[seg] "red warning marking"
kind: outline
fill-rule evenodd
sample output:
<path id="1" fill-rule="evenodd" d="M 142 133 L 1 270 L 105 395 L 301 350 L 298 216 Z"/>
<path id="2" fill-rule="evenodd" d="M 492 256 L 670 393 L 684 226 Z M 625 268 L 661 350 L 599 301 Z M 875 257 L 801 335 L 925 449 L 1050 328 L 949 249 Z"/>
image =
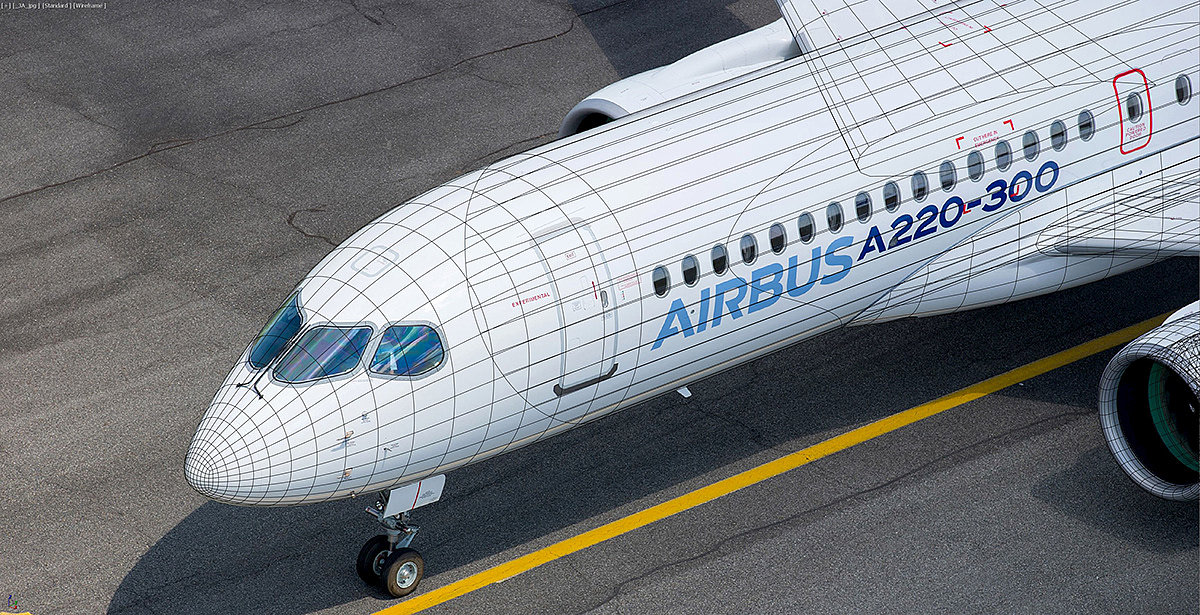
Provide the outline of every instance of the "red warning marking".
<path id="1" fill-rule="evenodd" d="M 1125 133 L 1125 139 L 1128 141 L 1133 141 L 1142 137 L 1146 132 L 1146 127 L 1144 123 L 1141 123 L 1127 127 Z"/>
<path id="2" fill-rule="evenodd" d="M 591 284 L 593 289 L 594 297 L 598 299 L 598 295 L 596 290 L 596 286 L 594 281 L 592 281 Z"/>
<path id="3" fill-rule="evenodd" d="M 1010 120 L 1006 120 L 1002 123 L 1009 125 L 1010 129 L 1015 131 L 1015 127 L 1011 119 Z"/>
<path id="4" fill-rule="evenodd" d="M 527 303 L 528 303 L 551 297 L 548 292 L 541 292 L 541 293 L 524 298 L 518 298 L 518 300 L 511 303 L 512 307 L 519 307 Z"/>
<path id="5" fill-rule="evenodd" d="M 982 147 L 998 140 L 999 138 L 999 131 L 993 129 L 988 131 L 973 135 L 971 147 Z"/>
<path id="6" fill-rule="evenodd" d="M 964 138 L 965 137 L 961 136 L 955 139 L 956 145 L 961 151 L 961 142 Z"/>
<path id="7" fill-rule="evenodd" d="M 950 11 L 946 11 L 936 16 L 940 24 L 951 32 L 957 35 L 964 29 L 969 33 L 976 27 L 954 15 Z M 984 27 L 984 33 L 991 32 L 990 27 L 983 24 L 978 24 Z M 943 47 L 948 47 L 952 44 L 942 43 Z"/>
<path id="8" fill-rule="evenodd" d="M 985 25 L 985 33 L 990 33 L 991 31 L 990 27 Z"/>

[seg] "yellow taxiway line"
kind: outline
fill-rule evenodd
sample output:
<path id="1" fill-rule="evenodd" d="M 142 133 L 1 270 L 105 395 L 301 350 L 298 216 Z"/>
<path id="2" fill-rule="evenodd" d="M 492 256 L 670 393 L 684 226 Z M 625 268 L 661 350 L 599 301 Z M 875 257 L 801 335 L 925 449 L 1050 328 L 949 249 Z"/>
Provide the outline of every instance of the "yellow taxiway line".
<path id="1" fill-rule="evenodd" d="M 398 615 L 415 613 L 495 583 L 511 578 L 541 565 L 763 481 L 900 428 L 1082 359 L 1128 342 L 1162 323 L 1170 312 L 1147 320 L 1001 374 L 926 403 L 884 418 L 624 517 L 419 595 L 380 611 L 375 615 Z"/>

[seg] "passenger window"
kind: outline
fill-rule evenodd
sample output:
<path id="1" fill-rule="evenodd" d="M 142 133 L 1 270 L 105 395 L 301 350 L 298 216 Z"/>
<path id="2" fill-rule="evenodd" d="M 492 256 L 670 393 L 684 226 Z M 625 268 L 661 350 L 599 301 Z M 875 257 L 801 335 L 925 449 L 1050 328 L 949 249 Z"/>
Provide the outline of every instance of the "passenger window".
<path id="1" fill-rule="evenodd" d="M 786 233 L 783 225 L 776 223 L 770 227 L 769 234 L 769 239 L 772 252 L 778 254 L 783 252 L 786 247 Z"/>
<path id="2" fill-rule="evenodd" d="M 815 237 L 815 224 L 812 215 L 806 212 L 801 215 L 798 219 L 798 229 L 800 241 L 804 243 L 810 242 Z"/>
<path id="3" fill-rule="evenodd" d="M 944 191 L 948 192 L 953 190 L 957 181 L 956 170 L 953 164 L 949 161 L 945 161 L 940 165 L 939 172 L 939 177 L 941 186 Z"/>
<path id="4" fill-rule="evenodd" d="M 286 383 L 301 383 L 334 376 L 350 372 L 358 365 L 370 337 L 371 331 L 369 327 L 348 327 L 318 326 L 310 329 L 302 334 L 298 342 L 282 358 L 274 371 L 275 378 Z"/>
<path id="5" fill-rule="evenodd" d="M 756 240 L 752 234 L 745 234 L 740 241 L 740 249 L 743 262 L 748 265 L 755 261 L 757 254 L 757 245 Z"/>
<path id="6" fill-rule="evenodd" d="M 1175 89 L 1177 104 L 1184 105 L 1190 101 L 1192 94 L 1192 89 L 1189 77 L 1186 75 L 1182 74 L 1177 77 L 1175 84 Z"/>
<path id="7" fill-rule="evenodd" d="M 1126 116 L 1130 123 L 1138 123 L 1142 117 L 1143 111 L 1142 102 L 1139 94 L 1135 92 L 1127 96 L 1125 105 L 1126 109 Z"/>
<path id="8" fill-rule="evenodd" d="M 1023 136 L 1022 140 L 1024 157 L 1027 161 L 1034 161 L 1038 156 L 1040 149 L 1039 141 L 1036 132 L 1031 130 L 1026 132 Z"/>
<path id="9" fill-rule="evenodd" d="M 1095 130 L 1094 119 L 1092 113 L 1088 110 L 1082 110 L 1078 117 L 1078 127 L 1080 139 L 1084 141 L 1090 140 L 1094 134 Z"/>
<path id="10" fill-rule="evenodd" d="M 1051 134 L 1052 148 L 1056 151 L 1060 151 L 1066 147 L 1067 141 L 1067 132 L 1065 124 L 1060 120 L 1055 120 L 1051 126 Z"/>
<path id="11" fill-rule="evenodd" d="M 867 222 L 870 219 L 872 212 L 870 195 L 866 192 L 861 192 L 856 195 L 855 202 L 855 207 L 857 219 L 863 223 Z"/>
<path id="12" fill-rule="evenodd" d="M 832 233 L 837 233 L 842 227 L 843 222 L 842 209 L 840 203 L 836 202 L 832 202 L 827 207 L 827 221 L 829 229 Z"/>
<path id="13" fill-rule="evenodd" d="M 1005 171 L 1010 167 L 1012 160 L 1012 151 L 1007 141 L 1002 140 L 997 143 L 994 149 L 997 169 L 1000 171 Z"/>
<path id="14" fill-rule="evenodd" d="M 698 261 L 693 255 L 687 255 L 682 262 L 682 269 L 683 279 L 686 285 L 691 286 L 697 282 L 699 275 L 699 268 Z"/>
<path id="15" fill-rule="evenodd" d="M 884 206 L 888 212 L 893 212 L 899 207 L 901 199 L 898 186 L 895 182 L 890 181 L 883 186 Z"/>
<path id="16" fill-rule="evenodd" d="M 669 275 L 666 269 L 662 266 L 658 266 L 653 270 L 652 277 L 652 282 L 655 294 L 660 297 L 664 296 L 667 292 L 669 288 Z"/>
<path id="17" fill-rule="evenodd" d="M 918 202 L 923 201 L 926 197 L 928 193 L 928 182 L 927 177 L 924 172 L 917 170 L 912 177 L 912 191 L 914 200 Z"/>
<path id="18" fill-rule="evenodd" d="M 248 362 L 253 369 L 260 369 L 268 365 L 278 354 L 286 343 L 293 338 L 300 328 L 302 323 L 302 317 L 299 307 L 299 293 L 297 292 L 287 299 L 269 320 L 251 346 Z"/>
<path id="19" fill-rule="evenodd" d="M 726 248 L 723 244 L 716 244 L 711 251 L 711 257 L 715 274 L 719 276 L 723 274 L 726 271 L 728 263 L 728 256 Z"/>
<path id="20" fill-rule="evenodd" d="M 968 166 L 968 175 L 972 181 L 979 181 L 983 177 L 985 170 L 985 165 L 983 157 L 978 151 L 971 151 L 968 156 L 967 162 Z"/>

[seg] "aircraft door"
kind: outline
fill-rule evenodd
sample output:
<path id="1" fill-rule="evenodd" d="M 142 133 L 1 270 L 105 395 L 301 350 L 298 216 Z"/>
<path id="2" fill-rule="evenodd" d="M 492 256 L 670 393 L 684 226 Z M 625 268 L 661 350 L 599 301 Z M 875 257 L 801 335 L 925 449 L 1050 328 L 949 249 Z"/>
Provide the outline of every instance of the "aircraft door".
<path id="1" fill-rule="evenodd" d="M 590 402 L 590 392 L 601 382 L 615 373 L 614 353 L 615 331 L 606 331 L 606 323 L 613 321 L 605 316 L 613 309 L 609 285 L 611 280 L 603 254 L 590 226 L 570 220 L 565 221 L 536 232 L 533 243 L 546 269 L 547 276 L 552 280 L 561 323 L 562 354 L 552 392 L 562 400 L 559 405 L 560 412 Z"/>
<path id="2" fill-rule="evenodd" d="M 630 368 L 640 347 L 641 304 L 629 244 L 610 208 L 583 178 L 564 165 L 539 156 L 519 155 L 480 173 L 477 182 L 472 177 L 465 262 L 474 312 L 494 367 L 493 406 L 485 450 L 534 437 L 559 424 L 580 420 L 597 410 L 620 403 L 632 382 L 633 369 L 619 370 L 627 362 Z"/>
<path id="3" fill-rule="evenodd" d="M 1113 81 L 1120 121 L 1120 150 L 1122 154 L 1130 154 L 1147 146 L 1152 136 L 1152 107 L 1148 82 L 1144 73 L 1139 69 L 1132 69 L 1116 76 Z"/>

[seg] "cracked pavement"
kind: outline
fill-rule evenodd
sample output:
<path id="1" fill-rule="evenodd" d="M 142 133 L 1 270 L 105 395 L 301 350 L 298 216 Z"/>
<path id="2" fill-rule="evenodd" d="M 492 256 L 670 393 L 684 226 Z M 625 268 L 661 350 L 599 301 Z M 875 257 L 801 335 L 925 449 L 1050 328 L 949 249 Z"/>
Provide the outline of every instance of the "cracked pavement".
<path id="1" fill-rule="evenodd" d="M 104 11 L 0 11 L 0 229 L 0 382 L 0 488 L 0 584 L 33 613 L 371 613 L 392 603 L 356 579 L 352 557 L 375 529 L 357 500 L 270 511 L 223 506 L 198 497 L 184 482 L 181 461 L 199 417 L 234 360 L 291 287 L 337 243 L 397 204 L 462 173 L 552 139 L 566 110 L 596 89 L 778 18 L 771 0 L 382 2 L 200 2 L 175 5 L 117 0 Z M 1092 408 L 1103 357 L 1097 357 L 550 564 L 440 607 L 433 612 L 727 612 L 1196 610 L 1196 510 L 1149 499 L 1124 479 L 1103 449 Z M 666 395 L 549 441 L 451 474 L 444 500 L 421 511 L 419 545 L 428 563 L 425 591 L 883 416 L 1195 299 L 1197 262 L 1176 260 L 1068 293 L 972 313 L 837 332 L 696 383 L 690 400 Z M 1105 306 L 1086 326 L 1064 326 L 1062 317 Z"/>

